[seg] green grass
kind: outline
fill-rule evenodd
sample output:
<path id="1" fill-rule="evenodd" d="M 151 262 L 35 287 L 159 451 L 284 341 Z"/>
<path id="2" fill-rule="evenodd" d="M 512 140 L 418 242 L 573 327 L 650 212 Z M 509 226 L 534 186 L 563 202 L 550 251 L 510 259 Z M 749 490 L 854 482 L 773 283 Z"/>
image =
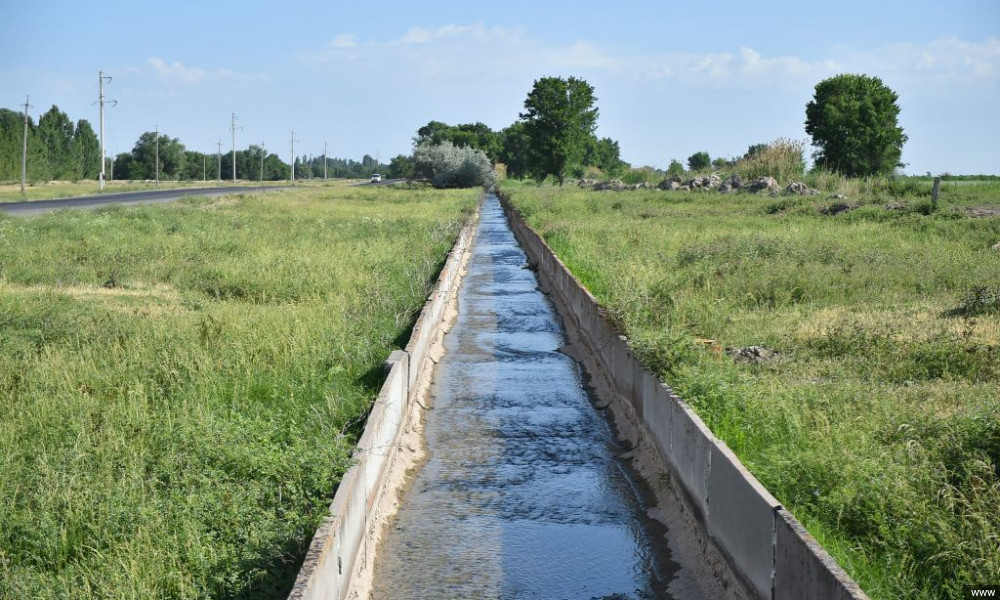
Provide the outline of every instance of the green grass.
<path id="1" fill-rule="evenodd" d="M 378 189 L 321 188 L 212 199 L 196 198 L 169 205 L 62 212 L 27 218 L 0 217 L 0 599 L 284 598 L 316 528 L 323 518 L 381 380 L 381 364 L 392 349 L 403 344 L 461 224 L 474 208 L 477 193 Z"/>
<path id="2" fill-rule="evenodd" d="M 968 218 L 962 207 L 1000 204 L 1000 188 L 993 182 L 943 187 L 940 210 L 932 211 L 921 191 L 895 199 L 887 189 L 852 198 L 857 207 L 830 217 L 823 211 L 832 201 L 823 196 L 800 198 L 648 191 L 602 192 L 504 183 L 504 190 L 541 235 L 609 311 L 640 356 L 684 397 L 774 495 L 808 526 L 873 599 L 962 598 L 962 585 L 995 583 L 1000 572 L 1000 385 L 1000 250 L 1000 217 Z M 777 360 L 761 364 L 736 363 L 724 348 L 760 345 L 781 352 Z"/>

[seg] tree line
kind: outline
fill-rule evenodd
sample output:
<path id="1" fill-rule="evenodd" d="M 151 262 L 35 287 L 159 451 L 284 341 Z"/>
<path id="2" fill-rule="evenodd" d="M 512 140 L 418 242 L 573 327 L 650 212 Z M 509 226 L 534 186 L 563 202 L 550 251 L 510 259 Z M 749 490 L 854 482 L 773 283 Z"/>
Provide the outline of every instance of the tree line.
<path id="1" fill-rule="evenodd" d="M 307 156 L 293 158 L 296 179 L 325 177 L 365 178 L 378 171 L 392 178 L 423 178 L 441 186 L 489 183 L 482 164 L 501 165 L 505 176 L 541 180 L 551 176 L 561 184 L 567 176 L 585 177 L 588 173 L 617 178 L 631 168 L 621 157 L 618 141 L 595 136 L 598 112 L 593 86 L 578 78 L 545 77 L 535 81 L 517 121 L 496 132 L 481 122 L 453 125 L 435 120 L 418 129 L 413 140 L 414 154 L 396 156 L 385 166 L 367 154 L 360 160 Z M 877 78 L 860 75 L 839 75 L 818 83 L 813 100 L 806 106 L 806 131 L 813 137 L 815 165 L 853 177 L 892 173 L 900 164 L 901 149 L 907 138 L 898 124 L 898 96 Z M 171 180 L 232 179 L 234 166 L 238 177 L 247 180 L 287 180 L 290 165 L 256 144 L 234 153 L 213 154 L 187 150 L 179 140 L 157 132 L 144 132 L 130 152 L 119 153 L 105 166 L 110 179 L 144 180 L 158 178 Z M 55 105 L 35 122 L 28 117 L 28 178 L 34 181 L 96 179 L 99 169 L 99 142 L 89 122 L 82 119 L 75 124 Z M 0 108 L 0 181 L 19 180 L 24 114 Z M 733 162 L 700 151 L 686 160 L 691 171 L 732 166 Z M 673 159 L 667 169 L 667 176 L 683 172 L 683 164 Z M 745 160 L 763 151 L 768 145 L 760 144 L 749 147 Z"/>
<path id="2" fill-rule="evenodd" d="M 34 181 L 96 179 L 100 165 L 100 147 L 98 138 L 89 122 L 83 118 L 74 124 L 68 115 L 54 105 L 47 111 L 36 122 L 28 116 L 27 178 Z M 24 113 L 0 108 L 0 181 L 20 181 L 24 130 Z"/>
<path id="3" fill-rule="evenodd" d="M 414 152 L 412 156 L 399 155 L 390 161 L 390 168 L 401 177 L 426 179 L 444 187 L 470 181 L 468 174 L 481 171 L 480 164 L 484 161 L 494 165 L 500 165 L 506 176 L 517 178 L 530 177 L 540 181 L 552 175 L 561 184 L 567 175 L 579 177 L 594 169 L 605 175 L 619 176 L 631 166 L 621 159 L 619 143 L 609 138 L 598 138 L 595 134 L 598 111 L 592 87 L 584 80 L 576 78 L 545 77 L 536 81 L 525 102 L 525 110 L 513 124 L 496 132 L 481 122 L 451 125 L 438 121 L 431 121 L 418 129 L 413 140 Z M 462 154 L 462 149 L 470 149 L 482 154 L 482 158 Z"/>
<path id="4" fill-rule="evenodd" d="M 74 124 L 67 114 L 54 105 L 36 122 L 28 116 L 27 179 L 31 182 L 97 180 L 100 168 L 100 142 L 89 121 L 82 119 Z M 224 150 L 220 153 L 204 153 L 187 149 L 181 141 L 161 132 L 146 132 L 141 134 L 131 150 L 106 158 L 105 171 L 109 180 L 173 180 L 181 181 L 231 180 L 233 176 L 233 152 Z M 324 157 L 303 155 L 294 159 L 296 179 L 330 178 L 368 178 L 382 167 L 389 177 L 405 177 L 396 166 L 380 164 L 376 159 L 366 154 L 360 161 L 346 158 L 326 157 L 326 169 L 324 173 Z M 0 181 L 20 181 L 24 130 L 24 113 L 0 108 Z M 277 155 L 257 144 L 235 152 L 236 175 L 238 179 L 273 181 L 290 179 L 290 166 Z"/>

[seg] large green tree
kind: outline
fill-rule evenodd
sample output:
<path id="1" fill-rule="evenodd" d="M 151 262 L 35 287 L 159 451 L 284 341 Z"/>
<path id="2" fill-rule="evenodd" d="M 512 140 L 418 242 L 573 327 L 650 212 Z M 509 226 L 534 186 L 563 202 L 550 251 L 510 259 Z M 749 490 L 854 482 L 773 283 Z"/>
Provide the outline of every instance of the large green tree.
<path id="1" fill-rule="evenodd" d="M 529 141 L 529 174 L 540 181 L 549 175 L 554 175 L 562 186 L 567 172 L 573 165 L 582 163 L 589 144 L 594 134 L 598 113 L 593 87 L 584 80 L 576 78 L 546 77 L 536 80 L 524 103 L 525 111 L 519 115 L 525 124 L 525 132 Z"/>
<path id="2" fill-rule="evenodd" d="M 74 179 L 97 179 L 100 168 L 100 144 L 97 136 L 89 122 L 82 118 L 77 123 L 73 137 L 71 149 L 74 172 Z"/>
<path id="3" fill-rule="evenodd" d="M 159 163 L 159 179 L 179 179 L 182 174 L 185 157 L 185 149 L 178 139 L 162 134 L 158 135 L 153 132 L 145 132 L 139 138 L 132 151 L 132 159 L 129 170 L 129 179 L 153 179 L 156 175 L 156 158 L 158 153 Z M 159 137 L 159 146 L 157 151 L 157 137 Z"/>
<path id="4" fill-rule="evenodd" d="M 620 147 L 618 142 L 609 138 L 596 139 L 596 137 L 592 137 L 588 146 L 584 160 L 584 165 L 589 166 L 597 167 L 606 174 L 613 177 L 617 177 L 621 175 L 629 165 L 620 158 Z"/>
<path id="5" fill-rule="evenodd" d="M 878 78 L 864 75 L 841 74 L 816 84 L 814 99 L 806 105 L 805 129 L 819 149 L 814 156 L 816 164 L 850 176 L 866 176 L 889 173 L 899 166 L 902 148 L 907 138 L 897 121 L 899 112 L 898 96 Z"/>
<path id="6" fill-rule="evenodd" d="M 528 174 L 530 142 L 525 131 L 525 125 L 524 121 L 518 121 L 501 131 L 502 148 L 499 162 L 506 164 L 507 170 L 507 176 L 520 179 Z"/>
<path id="7" fill-rule="evenodd" d="M 38 136 L 45 148 L 48 165 L 48 178 L 59 180 L 69 180 L 77 178 L 75 173 L 72 148 L 74 130 L 74 126 L 68 115 L 61 110 L 54 104 L 49 110 L 40 117 L 37 129 Z"/>

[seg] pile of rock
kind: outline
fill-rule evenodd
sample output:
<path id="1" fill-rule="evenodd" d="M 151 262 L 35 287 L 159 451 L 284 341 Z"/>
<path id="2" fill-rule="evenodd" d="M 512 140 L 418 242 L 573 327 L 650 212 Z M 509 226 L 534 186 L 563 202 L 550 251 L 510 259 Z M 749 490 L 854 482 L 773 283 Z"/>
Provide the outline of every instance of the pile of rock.
<path id="1" fill-rule="evenodd" d="M 791 195 L 818 195 L 818 190 L 808 187 L 805 183 L 797 181 L 789 184 L 785 189 L 785 193 Z"/>
<path id="2" fill-rule="evenodd" d="M 596 191 L 621 191 L 627 189 L 627 186 L 619 179 L 613 179 L 609 181 L 597 182 L 591 186 Z"/>
<path id="3" fill-rule="evenodd" d="M 655 189 L 667 191 L 700 191 L 717 190 L 721 193 L 729 193 L 737 191 L 744 191 L 755 194 L 766 193 L 773 196 L 782 193 L 788 195 L 811 196 L 819 194 L 818 190 L 809 187 L 801 181 L 796 181 L 787 185 L 783 190 L 775 178 L 767 175 L 746 183 L 739 175 L 732 175 L 723 180 L 719 175 L 713 173 L 706 176 L 698 176 L 685 180 L 676 175 L 665 179 L 655 186 Z M 644 182 L 629 185 L 618 179 L 603 181 L 585 178 L 578 181 L 578 187 L 593 189 L 597 191 L 615 191 L 649 189 L 654 188 Z"/>
<path id="4" fill-rule="evenodd" d="M 578 181 L 578 186 L 582 188 L 590 188 L 596 191 L 612 191 L 635 190 L 646 189 L 650 187 L 646 182 L 641 182 L 633 184 L 627 184 L 619 179 L 614 179 L 606 181 L 599 181 L 585 178 Z"/>
<path id="5" fill-rule="evenodd" d="M 660 190 L 671 191 L 678 190 L 681 186 L 681 178 L 677 176 L 662 180 L 656 187 Z"/>
<path id="6" fill-rule="evenodd" d="M 746 347 L 725 347 L 725 353 L 733 358 L 734 361 L 739 363 L 762 364 L 776 360 L 782 355 L 780 351 L 771 349 L 761 346 L 754 345 Z"/>

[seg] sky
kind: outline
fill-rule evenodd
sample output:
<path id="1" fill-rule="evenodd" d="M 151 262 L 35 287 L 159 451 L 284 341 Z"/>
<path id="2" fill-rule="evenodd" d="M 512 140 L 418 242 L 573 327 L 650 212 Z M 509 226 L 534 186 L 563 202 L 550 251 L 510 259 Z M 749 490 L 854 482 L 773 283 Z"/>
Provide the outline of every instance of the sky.
<path id="1" fill-rule="evenodd" d="M 1000 0 L 840 0 L 836 2 L 761 0 L 754 2 L 635 0 L 381 1 L 206 2 L 63 1 L 4 2 L 0 24 L 0 107 L 19 111 L 29 94 L 33 119 L 56 104 L 74 120 L 87 119 L 98 129 L 98 71 L 112 76 L 104 95 L 118 102 L 105 113 L 108 154 L 130 151 L 141 133 L 158 129 L 193 150 L 208 152 L 231 149 L 231 114 L 236 113 L 236 148 L 259 143 L 289 161 L 293 129 L 296 155 L 329 156 L 356 158 L 377 154 L 381 161 L 410 152 L 416 130 L 433 119 L 451 124 L 481 122 L 498 130 L 516 121 L 534 81 L 544 76 L 583 77 L 595 88 L 599 113 L 597 136 L 618 140 L 625 161 L 661 168 L 700 151 L 727 158 L 742 155 L 749 146 L 782 138 L 810 141 L 804 130 L 805 109 L 819 81 L 841 73 L 861 73 L 878 77 L 899 95 L 900 123 L 909 138 L 902 155 L 906 173 L 1000 174 Z"/>

